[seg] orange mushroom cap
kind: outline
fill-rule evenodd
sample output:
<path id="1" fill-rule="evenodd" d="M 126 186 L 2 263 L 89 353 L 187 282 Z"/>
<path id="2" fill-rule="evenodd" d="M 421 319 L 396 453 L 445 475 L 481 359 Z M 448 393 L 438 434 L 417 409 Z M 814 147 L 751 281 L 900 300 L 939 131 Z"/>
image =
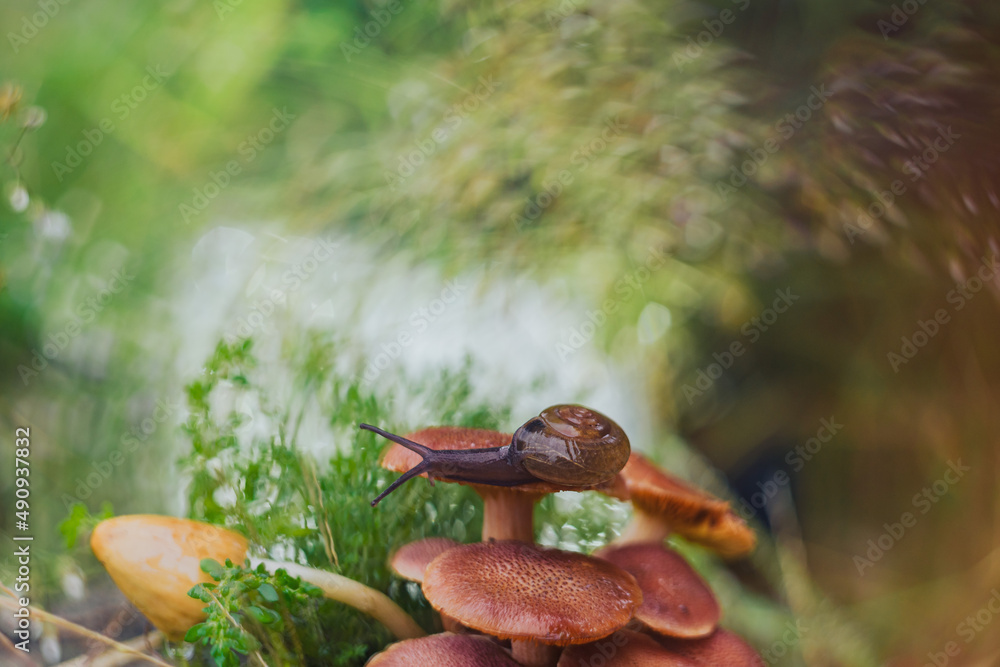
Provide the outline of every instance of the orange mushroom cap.
<path id="1" fill-rule="evenodd" d="M 633 451 L 626 465 L 618 474 L 611 488 L 606 491 L 611 496 L 631 502 L 638 510 L 661 519 L 673 530 L 689 540 L 712 548 L 726 556 L 734 557 L 747 554 L 756 546 L 756 536 L 747 523 L 730 509 L 729 503 L 691 486 L 678 478 L 666 473 L 643 456 Z"/>
<path id="2" fill-rule="evenodd" d="M 393 571 L 400 576 L 411 581 L 422 582 L 427 566 L 440 554 L 459 545 L 459 543 L 448 538 L 432 537 L 409 543 L 397 550 L 390 560 L 390 566 Z"/>
<path id="3" fill-rule="evenodd" d="M 606 667 L 702 667 L 701 664 L 663 647 L 650 636 L 629 630 L 622 629 L 609 637 L 597 642 L 567 648 L 563 653 L 558 663 L 558 667 L 577 667 L 581 665 L 602 665 Z M 719 666 L 728 663 L 720 662 Z"/>
<path id="4" fill-rule="evenodd" d="M 243 563 L 249 546 L 245 538 L 232 531 L 196 521 L 156 515 L 127 515 L 106 520 L 96 525 L 91 538 L 91 548 L 125 596 L 169 639 L 180 640 L 190 627 L 205 619 L 204 603 L 188 596 L 187 592 L 197 584 L 211 582 L 211 577 L 200 570 L 200 562 L 205 558 Z"/>
<path id="5" fill-rule="evenodd" d="M 447 551 L 436 558 L 427 569 L 423 585 L 424 594 L 436 610 L 457 620 L 467 626 L 502 639 L 527 640 L 543 644 L 566 645 L 584 643 L 607 636 L 627 624 L 642 599 L 642 594 L 634 578 L 610 562 L 582 555 L 515 541 L 500 541 L 464 545 Z"/>
<path id="6" fill-rule="evenodd" d="M 442 633 L 417 639 L 411 639 L 395 643 L 371 658 L 365 667 L 407 667 L 429 665 L 437 667 L 520 667 L 504 648 L 485 636 Z"/>
<path id="7" fill-rule="evenodd" d="M 715 631 L 720 618 L 720 608 L 711 590 L 705 582 L 680 554 L 657 543 L 636 543 L 606 547 L 598 551 L 593 555 L 613 563 L 633 576 L 642 590 L 643 603 L 635 612 L 635 618 L 657 633 L 674 637 L 691 638 L 705 637 Z"/>
<path id="8" fill-rule="evenodd" d="M 737 634 L 721 628 L 709 637 L 695 640 L 683 640 L 671 638 L 660 638 L 660 643 L 663 647 L 692 660 L 697 664 L 707 667 L 718 665 L 726 665 L 730 667 L 764 667 L 765 663 L 756 651 L 751 647 Z"/>

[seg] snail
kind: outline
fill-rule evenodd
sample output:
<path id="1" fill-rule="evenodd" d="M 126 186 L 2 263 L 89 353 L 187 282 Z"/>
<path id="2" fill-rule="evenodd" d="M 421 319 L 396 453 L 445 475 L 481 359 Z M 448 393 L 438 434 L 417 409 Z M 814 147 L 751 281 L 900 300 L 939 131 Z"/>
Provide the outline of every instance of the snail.
<path id="1" fill-rule="evenodd" d="M 411 478 L 426 473 L 431 478 L 493 486 L 514 486 L 536 482 L 547 482 L 568 488 L 587 487 L 610 480 L 628 461 L 630 453 L 629 441 L 621 427 L 603 414 L 579 405 L 557 405 L 548 408 L 516 430 L 509 445 L 480 449 L 456 450 L 436 450 L 367 424 L 360 424 L 361 429 L 368 430 L 417 453 L 423 460 L 398 478 L 371 503 L 374 507 L 386 496 Z"/>

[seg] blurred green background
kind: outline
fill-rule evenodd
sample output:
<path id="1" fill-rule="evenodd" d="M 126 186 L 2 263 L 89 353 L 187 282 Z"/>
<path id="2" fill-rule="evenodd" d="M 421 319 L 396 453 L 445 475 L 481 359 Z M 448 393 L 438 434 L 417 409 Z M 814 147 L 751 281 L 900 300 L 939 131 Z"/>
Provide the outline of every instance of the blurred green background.
<path id="1" fill-rule="evenodd" d="M 253 336 L 294 348 L 308 329 L 337 334 L 360 375 L 387 350 L 391 359 L 374 384 L 396 389 L 393 419 L 414 429 L 445 410 L 410 408 L 404 376 L 429 377 L 471 358 L 477 398 L 514 412 L 494 422 L 512 429 L 544 401 L 589 400 L 619 408 L 637 446 L 721 492 L 724 479 L 766 537 L 753 561 L 730 566 L 743 588 L 816 627 L 774 664 L 922 664 L 951 641 L 962 649 L 948 664 L 995 664 L 1000 645 L 982 610 L 1000 583 L 998 298 L 996 224 L 1000 218 L 1000 15 L 992 4 L 799 0 L 467 2 L 284 2 L 50 3 L 15 0 L 0 7 L 0 142 L 4 201 L 0 207 L 0 425 L 8 443 L 16 426 L 32 426 L 39 586 L 48 605 L 66 598 L 66 572 L 97 573 L 85 555 L 66 556 L 56 528 L 74 498 L 96 511 L 107 500 L 120 512 L 184 512 L 184 385 L 197 378 L 218 340 Z M 131 434 L 145 436 L 111 483 L 81 494 L 78 484 Z M 411 314 L 451 281 L 472 285 L 441 326 Z M 332 239 L 342 254 L 315 274 L 288 249 L 290 240 Z M 13 476 L 0 476 L 0 531 L 12 533 Z M 764 652 L 785 628 L 764 625 L 750 639 Z M 419 343 L 392 353 L 396 332 L 423 333 Z M 277 315 L 249 321 L 271 294 Z M 905 511 L 917 518 L 897 539 L 891 533 Z M 811 441 L 830 423 L 840 424 L 832 438 Z M 969 468 L 954 483 L 948 466 Z"/>

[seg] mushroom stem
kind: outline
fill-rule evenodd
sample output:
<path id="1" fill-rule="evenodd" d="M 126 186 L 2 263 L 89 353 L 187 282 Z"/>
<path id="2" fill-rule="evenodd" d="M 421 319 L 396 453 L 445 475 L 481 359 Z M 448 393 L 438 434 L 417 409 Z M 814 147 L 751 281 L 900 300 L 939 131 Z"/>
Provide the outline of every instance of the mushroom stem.
<path id="1" fill-rule="evenodd" d="M 518 663 L 527 667 L 556 667 L 561 651 L 559 646 L 543 644 L 529 640 L 512 640 L 511 645 L 512 656 Z"/>
<path id="2" fill-rule="evenodd" d="M 632 518 L 618 538 L 614 540 L 611 544 L 619 545 L 644 542 L 651 542 L 662 543 L 671 533 L 670 528 L 664 520 L 646 512 L 638 507 L 634 507 Z"/>
<path id="3" fill-rule="evenodd" d="M 408 639 L 422 637 L 426 634 L 409 615 L 386 595 L 361 583 L 337 574 L 296 564 L 251 557 L 250 562 L 255 567 L 262 563 L 271 573 L 282 568 L 290 575 L 301 579 L 316 586 L 322 590 L 325 597 L 351 606 L 371 616 L 382 623 L 399 639 Z"/>
<path id="4" fill-rule="evenodd" d="M 443 614 L 439 614 L 443 629 L 448 632 L 459 634 L 467 633 L 470 631 L 465 626 L 455 619 L 442 613 Z"/>
<path id="5" fill-rule="evenodd" d="M 484 503 L 482 541 L 497 540 L 515 540 L 534 544 L 533 515 L 534 505 L 541 496 L 536 494 L 485 487 L 477 487 Z"/>

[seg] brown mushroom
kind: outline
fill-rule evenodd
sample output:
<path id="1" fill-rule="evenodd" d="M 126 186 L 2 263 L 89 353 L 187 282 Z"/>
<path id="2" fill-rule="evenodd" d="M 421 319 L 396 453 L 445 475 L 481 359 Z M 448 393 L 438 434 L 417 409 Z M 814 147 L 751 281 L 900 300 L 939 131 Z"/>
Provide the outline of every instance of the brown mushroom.
<path id="1" fill-rule="evenodd" d="M 461 544 L 448 538 L 433 537 L 416 541 L 403 546 L 390 559 L 390 568 L 398 575 L 406 579 L 419 583 L 423 582 L 426 569 L 433 560 L 442 553 Z M 458 622 L 444 614 L 440 614 L 443 627 L 450 632 L 463 632 L 467 630 Z"/>
<path id="2" fill-rule="evenodd" d="M 447 551 L 435 559 L 426 570 L 423 592 L 434 608 L 469 627 L 499 638 L 512 640 L 512 654 L 519 663 L 531 666 L 554 665 L 558 657 L 558 647 L 589 642 L 608 636 L 628 623 L 643 597 L 633 577 L 609 562 L 580 554 L 545 548 L 522 542 L 504 541 L 464 545 Z"/>
<path id="3" fill-rule="evenodd" d="M 535 503 L 547 494 L 570 489 L 545 482 L 533 482 L 512 486 L 492 486 L 458 481 L 472 487 L 480 496 L 484 502 L 482 540 L 516 540 L 526 542 L 534 542 L 533 513 Z M 429 428 L 409 434 L 405 438 L 435 450 L 469 450 L 501 447 L 511 443 L 512 435 L 484 429 L 443 426 Z M 421 458 L 418 454 L 398 444 L 394 443 L 387 448 L 381 460 L 382 466 L 388 470 L 404 473 L 420 464 Z"/>
<path id="4" fill-rule="evenodd" d="M 485 636 L 442 633 L 421 638 L 402 641 L 393 644 L 383 651 L 375 655 L 366 663 L 366 667 L 405 667 L 422 666 L 447 667 L 520 667 L 505 649 Z"/>
<path id="5" fill-rule="evenodd" d="M 96 525 L 91 538 L 91 548 L 125 596 L 168 638 L 181 640 L 190 627 L 205 619 L 204 603 L 188 596 L 188 591 L 197 584 L 213 580 L 199 568 L 202 560 L 211 559 L 221 562 L 228 560 L 241 564 L 247 559 L 248 543 L 241 535 L 229 530 L 197 521 L 154 515 L 127 515 L 106 520 Z M 354 607 L 376 618 L 398 637 L 404 639 L 423 636 L 424 632 L 407 613 L 383 593 L 343 576 L 297 564 L 250 558 L 251 566 L 262 564 L 272 572 L 279 568 L 320 588 L 326 597 Z"/>
<path id="6" fill-rule="evenodd" d="M 633 576 L 642 590 L 643 602 L 635 613 L 635 618 L 655 633 L 679 638 L 698 638 L 710 635 L 717 627 L 720 617 L 720 609 L 715 597 L 706 583 L 681 555 L 657 543 L 635 543 L 605 547 L 595 552 L 595 556 L 613 563 Z"/>
<path id="7" fill-rule="evenodd" d="M 622 629 L 607 638 L 592 643 L 569 647 L 563 653 L 558 663 L 558 667 L 573 667 L 595 665 L 606 667 L 703 667 L 701 664 L 667 649 L 662 646 L 650 636 L 626 629 Z M 716 663 L 722 665 L 727 663 Z"/>
<path id="8" fill-rule="evenodd" d="M 397 575 L 411 581 L 422 583 L 427 566 L 440 554 L 459 545 L 459 543 L 448 538 L 432 537 L 409 543 L 397 550 L 390 559 L 390 567 Z"/>
<path id="9" fill-rule="evenodd" d="M 709 637 L 696 640 L 683 640 L 671 638 L 660 638 L 659 642 L 663 647 L 692 660 L 697 664 L 707 667 L 718 665 L 725 665 L 729 667 L 764 667 L 765 663 L 758 653 L 743 640 L 739 635 L 721 628 Z"/>
<path id="10" fill-rule="evenodd" d="M 626 465 L 618 474 L 611 488 L 606 491 L 609 495 L 632 503 L 634 510 L 633 519 L 615 543 L 661 541 L 673 531 L 693 542 L 712 548 L 725 557 L 738 557 L 751 552 L 756 544 L 756 537 L 747 523 L 730 509 L 729 503 L 692 487 L 678 478 L 664 472 L 643 456 L 633 451 Z"/>

